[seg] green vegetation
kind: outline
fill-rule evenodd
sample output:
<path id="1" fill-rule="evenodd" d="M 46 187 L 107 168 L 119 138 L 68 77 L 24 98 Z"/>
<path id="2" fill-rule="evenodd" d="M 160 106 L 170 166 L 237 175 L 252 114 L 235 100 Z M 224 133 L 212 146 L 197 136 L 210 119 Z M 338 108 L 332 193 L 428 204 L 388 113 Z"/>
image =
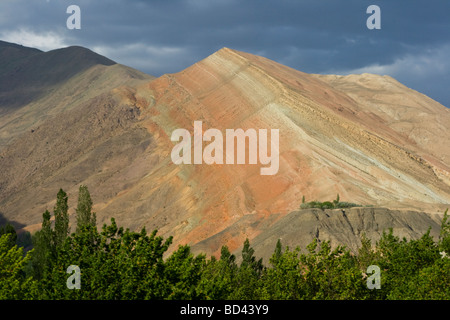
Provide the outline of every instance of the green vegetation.
<path id="1" fill-rule="evenodd" d="M 353 203 L 345 202 L 340 202 L 340 198 L 338 193 L 337 198 L 331 202 L 329 201 L 321 202 L 317 201 L 305 202 L 305 198 L 303 195 L 302 199 L 302 203 L 300 206 L 301 209 L 318 208 L 323 210 L 328 209 L 346 208 L 357 207 L 363 207 L 363 205 Z"/>
<path id="2" fill-rule="evenodd" d="M 268 265 L 264 265 L 262 259 L 258 259 L 248 240 L 244 242 L 240 264 L 226 246 L 222 246 L 220 258 L 207 258 L 205 254 L 194 255 L 189 246 L 180 246 L 169 255 L 168 251 L 173 238 L 164 239 L 158 235 L 156 230 L 148 234 L 144 227 L 139 233 L 118 227 L 114 219 L 99 232 L 95 225 L 95 214 L 91 212 L 92 204 L 87 187 L 80 187 L 77 215 L 78 224 L 75 232 L 70 234 L 67 216 L 67 195 L 60 189 L 54 210 L 55 222 L 51 222 L 51 214 L 48 210 L 43 214 L 42 229 L 33 236 L 34 248 L 26 253 L 10 240 L 16 233 L 9 227 L 0 235 L 0 299 L 219 299 L 450 299 L 450 260 L 443 255 L 450 255 L 450 223 L 446 212 L 443 220 L 439 239 L 435 241 L 428 232 L 419 239 L 407 241 L 394 236 L 391 230 L 385 232 L 375 246 L 363 235 L 361 248 L 355 256 L 343 245 L 333 249 L 328 242 L 313 241 L 304 252 L 299 248 L 291 249 L 278 241 Z M 368 265 L 378 265 L 381 270 L 381 289 L 367 289 L 367 271 Z M 73 264 L 80 268 L 81 289 L 68 289 L 66 284 L 70 275 L 66 269 Z M 337 197 L 335 205 L 340 203 Z"/>
<path id="3" fill-rule="evenodd" d="M 25 250 L 29 249 L 32 245 L 32 242 L 31 235 L 28 231 L 24 231 L 18 234 L 17 233 L 13 225 L 7 221 L 5 222 L 7 223 L 2 226 L 0 226 L 0 237 L 5 234 L 9 234 L 10 236 L 8 242 L 9 240 L 9 246 L 12 247 L 16 244 L 18 247 L 22 247 Z"/>

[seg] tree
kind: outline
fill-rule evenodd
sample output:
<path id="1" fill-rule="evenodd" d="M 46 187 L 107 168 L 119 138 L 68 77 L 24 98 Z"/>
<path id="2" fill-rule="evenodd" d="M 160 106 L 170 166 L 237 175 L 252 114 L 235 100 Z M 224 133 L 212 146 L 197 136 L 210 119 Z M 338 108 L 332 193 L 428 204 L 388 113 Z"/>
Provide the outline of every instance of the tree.
<path id="1" fill-rule="evenodd" d="M 197 299 L 203 297 L 202 293 L 196 290 L 198 284 L 201 278 L 205 263 L 205 255 L 199 255 L 195 257 L 191 252 L 189 246 L 185 245 L 180 247 L 165 261 L 164 277 L 167 281 L 168 299 L 174 299 L 178 300 L 185 299 Z"/>
<path id="2" fill-rule="evenodd" d="M 263 269 L 262 258 L 257 260 L 254 254 L 254 249 L 250 245 L 248 237 L 244 242 L 242 253 L 242 260 L 235 279 L 236 283 L 233 292 L 230 297 L 232 299 L 256 299 L 257 290 L 259 285 L 259 281 L 261 277 Z"/>
<path id="3" fill-rule="evenodd" d="M 333 201 L 334 207 L 337 208 L 339 203 L 340 203 L 340 198 L 338 193 L 336 198 L 337 199 Z"/>
<path id="4" fill-rule="evenodd" d="M 36 279 L 40 280 L 44 275 L 49 266 L 54 254 L 53 232 L 51 228 L 50 213 L 47 209 L 43 214 L 43 218 L 41 228 L 41 230 L 37 231 L 33 237 L 33 245 L 34 251 L 32 255 L 33 274 Z"/>
<path id="5" fill-rule="evenodd" d="M 236 262 L 236 257 L 231 253 L 226 245 L 221 247 L 221 255 L 219 260 L 212 258 L 207 263 L 202 274 L 202 277 L 198 284 L 197 291 L 207 299 L 216 300 L 222 300 L 229 299 L 236 287 L 236 277 L 238 270 Z"/>
<path id="6" fill-rule="evenodd" d="M 29 251 L 24 257 L 23 248 L 15 246 L 10 247 L 10 242 L 11 234 L 7 233 L 0 236 L 0 299 L 28 299 L 33 297 L 33 294 L 37 294 L 36 289 L 37 283 L 30 277 L 26 277 L 24 270 L 30 259 Z"/>
<path id="7" fill-rule="evenodd" d="M 338 245 L 335 249 L 332 249 L 329 241 L 324 241 L 318 246 L 317 239 L 314 239 L 312 243 L 307 246 L 308 253 L 300 255 L 301 270 L 304 280 L 304 299 L 330 299 L 334 300 L 339 299 L 359 299 L 364 298 L 368 291 L 363 280 L 361 271 L 355 258 L 346 247 Z"/>
<path id="8" fill-rule="evenodd" d="M 41 279 L 48 268 L 50 268 L 50 264 L 56 261 L 57 257 L 57 250 L 63 243 L 69 233 L 68 202 L 67 194 L 61 189 L 60 189 L 57 195 L 56 203 L 54 208 L 55 224 L 54 230 L 52 229 L 51 216 L 50 212 L 47 209 L 44 213 L 41 228 L 32 238 L 33 246 L 35 250 L 32 255 L 32 272 L 37 279 Z"/>
<path id="9" fill-rule="evenodd" d="M 275 267 L 280 260 L 282 255 L 282 248 L 281 239 L 278 239 L 276 245 L 274 252 L 269 262 Z"/>
<path id="10" fill-rule="evenodd" d="M 408 290 L 409 283 L 415 279 L 422 270 L 433 266 L 436 261 L 441 258 L 439 251 L 438 245 L 430 235 L 430 229 L 419 239 L 408 240 L 404 238 L 401 240 L 393 234 L 392 228 L 388 233 L 384 232 L 381 238 L 377 244 L 376 250 L 379 254 L 378 264 L 382 271 L 381 284 L 381 292 L 384 292 L 383 299 L 397 299 L 400 297 L 408 297 Z"/>
<path id="11" fill-rule="evenodd" d="M 322 210 L 327 209 L 332 209 L 334 208 L 334 204 L 328 201 L 323 202 L 320 206 L 320 207 Z"/>
<path id="12" fill-rule="evenodd" d="M 78 202 L 76 210 L 77 228 L 77 234 L 83 227 L 90 226 L 96 226 L 96 214 L 92 211 L 92 207 L 93 203 L 88 189 L 86 185 L 81 185 L 79 188 Z"/>
<path id="13" fill-rule="evenodd" d="M 57 247 L 62 245 L 62 244 L 69 234 L 70 230 L 69 228 L 68 205 L 68 198 L 66 193 L 61 189 L 60 189 L 57 196 L 56 204 L 54 208 L 55 223 L 54 238 L 55 246 Z"/>
<path id="14" fill-rule="evenodd" d="M 442 220 L 439 239 L 439 248 L 441 252 L 445 252 L 447 256 L 450 256 L 450 223 L 448 215 L 448 209 L 446 209 Z"/>
<path id="15" fill-rule="evenodd" d="M 15 229 L 14 226 L 9 223 L 5 224 L 7 225 L 1 227 L 0 230 L 0 237 L 5 234 L 6 234 L 10 235 L 9 240 L 9 246 L 12 248 L 16 243 L 17 238 L 17 234 Z"/>
<path id="16" fill-rule="evenodd" d="M 263 268 L 262 259 L 256 260 L 256 258 L 254 255 L 254 249 L 250 247 L 250 243 L 248 238 L 247 238 L 244 243 L 242 251 L 242 257 L 241 268 L 245 268 L 247 267 L 252 269 L 259 276 Z"/>
<path id="17" fill-rule="evenodd" d="M 300 248 L 298 247 L 291 251 L 290 251 L 288 246 L 283 253 L 282 248 L 281 241 L 278 239 L 274 252 L 270 260 L 271 267 L 266 268 L 263 273 L 258 291 L 258 299 L 286 300 L 301 299 L 304 295 L 304 282 L 302 274 L 299 267 L 299 258 Z"/>
<path id="18" fill-rule="evenodd" d="M 378 254 L 374 251 L 372 247 L 371 240 L 367 237 L 365 233 L 361 233 L 361 246 L 358 250 L 358 254 L 357 256 L 360 267 L 362 271 L 366 271 L 368 266 L 377 264 Z"/>

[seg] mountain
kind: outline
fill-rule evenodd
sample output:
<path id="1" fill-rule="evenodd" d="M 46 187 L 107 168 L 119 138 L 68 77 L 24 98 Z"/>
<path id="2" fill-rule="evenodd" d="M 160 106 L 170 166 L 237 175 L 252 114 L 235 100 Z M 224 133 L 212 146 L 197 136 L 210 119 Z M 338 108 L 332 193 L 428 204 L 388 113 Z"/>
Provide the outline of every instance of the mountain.
<path id="1" fill-rule="evenodd" d="M 62 51 L 43 53 L 23 49 L 23 60 L 47 66 L 47 73 L 54 69 L 58 81 L 39 81 L 41 93 L 19 105 L 1 105 L 0 136 L 3 146 L 0 151 L 0 213 L 34 231 L 40 226 L 43 210 L 52 209 L 59 187 L 68 192 L 72 218 L 79 184 L 86 184 L 91 192 L 99 226 L 115 217 L 118 224 L 137 231 L 144 226 L 147 230 L 158 229 L 162 236 L 174 235 L 174 245 L 188 243 L 196 250 L 216 254 L 225 243 L 232 250 L 238 249 L 246 237 L 254 240 L 261 253 L 266 254 L 275 247 L 276 238 L 283 235 L 289 245 L 301 245 L 315 237 L 354 244 L 363 230 L 376 239 L 384 227 L 394 226 L 402 234 L 413 237 L 432 226 L 435 234 L 439 219 L 450 200 L 449 148 L 444 142 L 450 140 L 450 111 L 440 104 L 386 76 L 368 75 L 335 76 L 306 74 L 259 56 L 224 48 L 178 73 L 164 75 L 156 79 L 124 66 L 109 63 L 107 59 L 77 47 L 69 47 Z M 186 164 L 174 165 L 171 155 L 176 142 L 170 140 L 174 130 L 182 128 L 193 134 L 195 121 L 202 121 L 202 133 L 215 128 L 225 135 L 227 129 L 279 129 L 279 169 L 275 175 L 262 175 L 259 164 Z M 298 210 L 302 199 L 325 201 L 334 199 L 337 193 L 341 200 L 375 207 L 336 211 Z M 17 86 L 10 86 L 4 96 L 13 96 Z M 76 63 L 69 67 L 65 58 L 70 56 Z"/>
<path id="2" fill-rule="evenodd" d="M 34 49 L 7 43 L 2 41 L 0 45 L 0 104 L 3 108 L 8 107 L 12 108 L 22 106 L 41 96 L 51 87 L 61 82 L 66 81 L 78 73 L 86 70 L 95 65 L 102 65 L 109 66 L 116 63 L 85 48 L 76 46 L 44 52 Z"/>
<path id="3" fill-rule="evenodd" d="M 44 52 L 38 50 L 0 41 L 0 150 L 5 146 L 11 144 L 15 137 L 29 130 L 33 130 L 51 116 L 79 105 L 102 92 L 106 92 L 123 84 L 130 83 L 136 80 L 153 79 L 153 77 L 119 64 L 95 53 L 88 49 L 76 46 Z"/>

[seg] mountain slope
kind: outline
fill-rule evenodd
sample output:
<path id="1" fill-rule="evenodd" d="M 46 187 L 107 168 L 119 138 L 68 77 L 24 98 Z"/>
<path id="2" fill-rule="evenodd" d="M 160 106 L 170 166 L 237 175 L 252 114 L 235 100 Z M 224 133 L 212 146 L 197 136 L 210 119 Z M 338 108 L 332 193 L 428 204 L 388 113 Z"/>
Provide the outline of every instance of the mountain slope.
<path id="1" fill-rule="evenodd" d="M 225 48 L 180 72 L 155 79 L 123 66 L 97 64 L 72 76 L 68 80 L 14 112 L 14 117 L 1 117 L 0 136 L 6 145 L 0 151 L 0 166 L 5 169 L 0 174 L 0 212 L 33 230 L 39 227 L 42 212 L 53 207 L 56 194 L 61 187 L 69 193 L 72 221 L 78 186 L 85 183 L 91 192 L 100 226 L 114 216 L 118 224 L 133 229 L 158 229 L 162 236 L 173 235 L 175 244 L 189 243 L 208 253 L 216 253 L 226 243 L 231 250 L 238 249 L 245 239 L 263 239 L 292 224 L 290 212 L 297 212 L 302 199 L 326 201 L 340 194 L 341 201 L 430 212 L 442 212 L 450 201 L 449 169 L 446 151 L 441 152 L 437 144 L 450 139 L 450 116 L 444 107 L 387 77 L 362 75 L 343 78 L 307 74 L 254 55 Z M 276 175 L 260 175 L 261 164 L 175 165 L 170 158 L 175 142 L 170 141 L 174 129 L 185 128 L 192 134 L 194 121 L 203 121 L 203 131 L 214 127 L 224 133 L 228 129 L 280 129 L 280 166 Z M 419 122 L 422 113 L 426 113 L 432 128 L 428 140 L 421 140 L 401 129 Z M 329 234 L 349 231 L 336 224 L 326 230 Z M 403 100 L 400 108 L 391 97 L 411 97 Z M 389 105 L 400 110 L 389 113 Z M 378 107 L 373 107 L 375 91 Z M 403 223 L 401 228 L 408 228 L 408 223 Z M 350 235 L 341 239 L 356 239 Z"/>
<path id="2" fill-rule="evenodd" d="M 253 238 L 251 243 L 257 257 L 262 257 L 266 264 L 270 259 L 275 249 L 275 245 L 280 238 L 283 248 L 287 246 L 292 249 L 298 246 L 305 252 L 307 246 L 316 238 L 319 244 L 323 241 L 330 241 L 330 246 L 345 245 L 356 255 L 361 245 L 361 238 L 363 234 L 374 244 L 379 240 L 383 233 L 392 229 L 394 234 L 402 239 L 417 239 L 423 236 L 430 229 L 430 235 L 438 240 L 441 222 L 439 214 L 428 214 L 420 211 L 404 210 L 392 210 L 385 208 L 360 207 L 345 209 L 306 209 L 293 211 L 279 218 L 274 216 L 270 219 L 262 219 L 253 214 L 244 216 L 238 221 L 217 234 L 194 245 L 193 251 L 204 252 L 218 246 L 228 237 L 239 234 L 239 230 L 244 226 L 249 230 L 265 230 Z M 241 256 L 242 244 L 234 252 L 239 260 Z"/>
<path id="3" fill-rule="evenodd" d="M 34 130 L 44 121 L 50 117 L 80 104 L 103 92 L 107 92 L 121 85 L 131 84 L 141 80 L 150 80 L 154 78 L 138 71 L 116 63 L 85 48 L 74 46 L 45 52 L 8 43 L 0 42 L 0 150 L 13 141 L 15 137 L 29 130 Z"/>
<path id="4" fill-rule="evenodd" d="M 17 68 L 33 55 L 43 52 L 37 49 L 26 47 L 19 45 L 2 41 L 0 41 L 0 65 L 1 77 L 4 77 L 16 68 Z"/>
<path id="5" fill-rule="evenodd" d="M 314 76 L 297 71 L 263 58 L 225 48 L 178 74 L 164 76 L 150 83 L 155 100 L 148 112 L 147 125 L 166 139 L 166 155 L 170 152 L 170 134 L 176 128 L 192 128 L 193 120 L 201 120 L 210 128 L 216 128 L 224 132 L 227 128 L 278 128 L 280 132 L 280 170 L 276 176 L 261 176 L 257 167 L 251 165 L 177 166 L 170 173 L 172 181 L 164 179 L 164 183 L 186 186 L 178 192 L 188 199 L 189 206 L 184 214 L 170 215 L 166 224 L 155 217 L 156 226 L 168 233 L 181 232 L 179 237 L 190 243 L 212 236 L 232 225 L 243 216 L 254 213 L 264 218 L 274 213 L 285 214 L 298 208 L 303 194 L 309 200 L 331 200 L 338 192 L 345 201 L 394 207 L 410 207 L 434 210 L 449 203 L 450 187 L 445 177 L 449 171 L 447 165 L 434 158 L 439 167 L 411 152 L 410 140 L 391 129 L 382 119 L 365 113 L 353 98 Z M 240 234 L 222 238 L 233 247 L 247 237 L 252 237 L 262 231 L 242 228 Z M 441 129 L 440 136 L 449 138 L 449 131 Z M 404 87 L 404 94 L 408 95 L 413 91 Z M 444 121 L 449 122 L 448 113 L 444 113 Z M 443 168 L 442 174 L 435 173 Z"/>
<path id="6" fill-rule="evenodd" d="M 3 108 L 16 108 L 30 102 L 44 94 L 49 87 L 69 79 L 75 75 L 86 70 L 95 65 L 112 65 L 116 63 L 85 48 L 76 46 L 44 52 L 29 48 L 22 47 L 12 44 L 2 42 L 0 45 L 0 56 L 1 60 L 0 69 L 0 104 Z"/>
<path id="7" fill-rule="evenodd" d="M 450 160 L 450 147 L 447 142 L 448 135 L 442 133 L 448 132 L 450 123 L 449 118 L 450 110 L 428 97 L 416 91 L 409 89 L 394 79 L 388 76 L 380 76 L 368 74 L 358 75 L 341 76 L 331 75 L 315 75 L 320 79 L 326 82 L 335 88 L 344 92 L 357 102 L 360 114 L 364 114 L 368 119 L 377 117 L 399 136 L 403 137 L 407 143 L 408 148 L 436 166 L 436 174 L 440 174 L 440 169 L 447 171 Z M 448 176 L 442 175 L 441 177 L 448 180 Z"/>

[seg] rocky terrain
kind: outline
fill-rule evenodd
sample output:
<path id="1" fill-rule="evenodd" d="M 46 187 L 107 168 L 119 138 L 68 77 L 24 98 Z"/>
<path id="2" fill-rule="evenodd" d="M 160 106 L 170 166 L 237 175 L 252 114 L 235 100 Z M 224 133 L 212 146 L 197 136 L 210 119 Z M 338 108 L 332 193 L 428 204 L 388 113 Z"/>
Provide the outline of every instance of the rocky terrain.
<path id="1" fill-rule="evenodd" d="M 231 250 L 238 250 L 247 236 L 259 252 L 266 257 L 280 237 L 290 246 L 303 245 L 314 237 L 355 247 L 363 230 L 376 240 L 384 228 L 393 227 L 398 234 L 413 237 L 423 234 L 430 225 L 435 231 L 443 212 L 450 202 L 450 129 L 450 111 L 442 105 L 388 77 L 367 74 L 344 76 L 306 74 L 261 57 L 225 48 L 176 74 L 167 74 L 155 79 L 136 70 L 117 64 L 86 49 L 75 47 L 44 53 L 31 49 L 2 44 L 0 66 L 2 83 L 14 78 L 14 85 L 2 87 L 0 111 L 0 213 L 33 231 L 39 228 L 43 210 L 52 209 L 59 187 L 68 192 L 72 218 L 79 184 L 87 184 L 92 196 L 99 226 L 115 217 L 118 224 L 136 230 L 145 226 L 147 230 L 158 229 L 162 236 L 174 235 L 174 245 L 187 243 L 208 254 L 217 254 L 223 244 L 227 244 Z M 227 129 L 280 129 L 280 167 L 277 175 L 260 175 L 260 164 L 174 165 L 170 156 L 174 143 L 170 138 L 174 129 L 185 128 L 192 133 L 194 121 L 203 121 L 203 130 L 215 128 L 223 132 Z M 11 71 L 11 55 L 6 50 L 24 50 L 24 61 L 32 60 L 36 70 L 62 70 L 66 56 L 79 57 L 72 66 L 55 77 L 58 81 L 25 80 L 22 90 L 16 84 L 22 76 Z M 376 207 L 347 209 L 345 215 L 340 211 L 298 210 L 303 195 L 309 201 L 334 199 L 337 193 L 342 200 Z M 31 99 L 15 100 L 11 97 L 23 95 L 34 83 L 38 89 Z M 29 65 L 14 62 L 19 68 Z"/>
<path id="2" fill-rule="evenodd" d="M 220 243 L 226 234 L 233 235 L 241 223 L 249 228 L 265 230 L 252 239 L 252 246 L 258 256 L 267 264 L 274 251 L 276 242 L 280 239 L 283 249 L 287 246 L 292 250 L 298 246 L 305 253 L 306 247 L 316 238 L 319 244 L 324 241 L 330 241 L 332 248 L 343 244 L 356 255 L 361 245 L 361 239 L 363 235 L 370 240 L 374 246 L 384 232 L 388 233 L 391 228 L 394 234 L 401 239 L 406 238 L 407 240 L 420 238 L 430 229 L 431 236 L 438 240 L 441 223 L 441 215 L 409 210 L 392 210 L 384 208 L 360 207 L 359 208 L 337 209 L 307 209 L 294 211 L 270 223 L 247 216 L 237 223 L 211 238 L 199 243 L 194 246 L 195 250 L 204 251 L 211 246 L 216 246 L 212 242 Z M 242 246 L 234 251 L 239 259 Z"/>

